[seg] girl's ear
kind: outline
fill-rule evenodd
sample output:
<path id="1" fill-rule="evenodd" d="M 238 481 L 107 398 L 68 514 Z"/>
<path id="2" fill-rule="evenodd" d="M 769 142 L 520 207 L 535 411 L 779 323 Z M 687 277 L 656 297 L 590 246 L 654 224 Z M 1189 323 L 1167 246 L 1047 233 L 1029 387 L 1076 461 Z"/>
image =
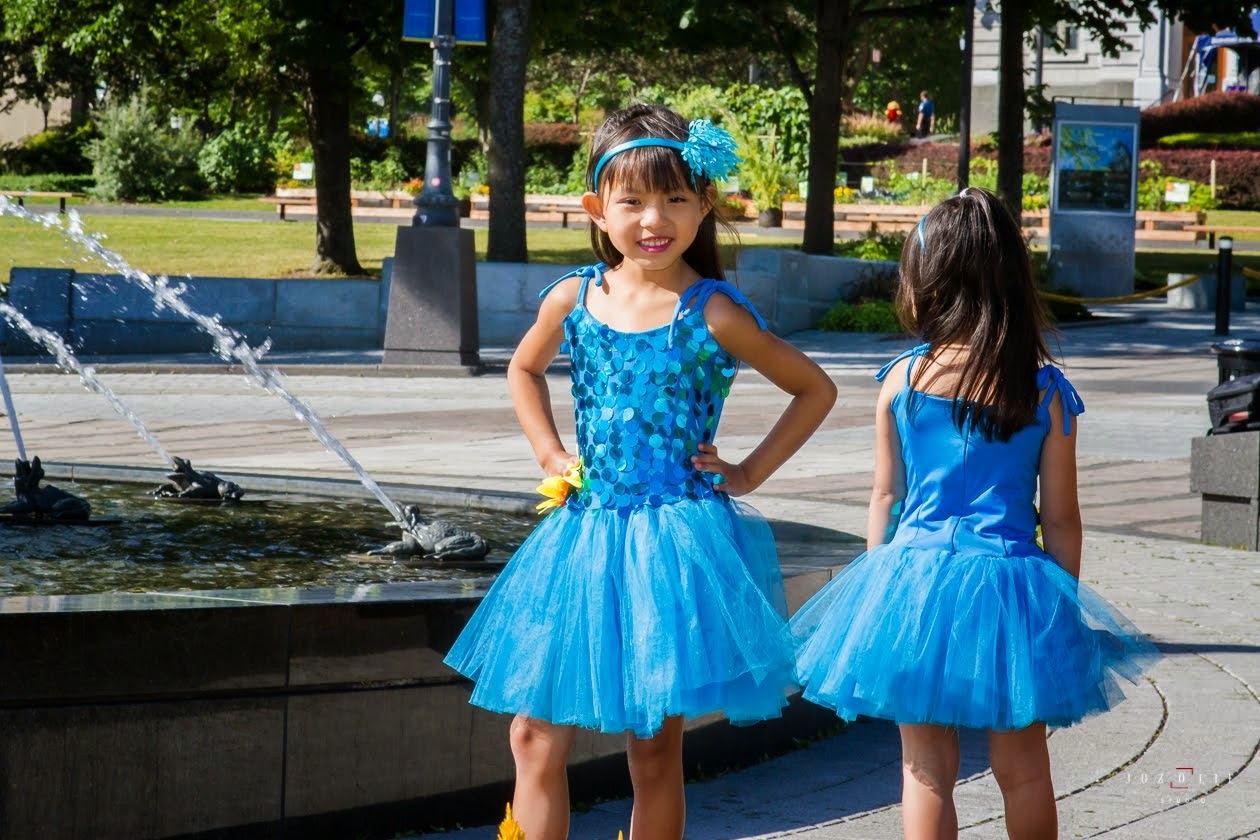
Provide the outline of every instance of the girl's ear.
<path id="1" fill-rule="evenodd" d="M 601 229 L 606 231 L 606 222 L 602 202 L 598 194 L 594 192 L 585 192 L 581 198 L 581 205 L 590 217 L 595 225 Z"/>
<path id="2" fill-rule="evenodd" d="M 706 215 L 714 210 L 718 198 L 718 194 L 715 185 L 709 184 L 701 195 Z"/>

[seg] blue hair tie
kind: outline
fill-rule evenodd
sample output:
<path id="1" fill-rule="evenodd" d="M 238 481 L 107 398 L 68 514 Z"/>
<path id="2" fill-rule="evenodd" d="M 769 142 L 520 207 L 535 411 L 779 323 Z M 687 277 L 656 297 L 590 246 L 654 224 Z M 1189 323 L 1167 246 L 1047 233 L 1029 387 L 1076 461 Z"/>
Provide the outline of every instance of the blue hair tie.
<path id="1" fill-rule="evenodd" d="M 598 191 L 601 172 L 610 159 L 620 153 L 634 148 L 654 146 L 676 149 L 691 171 L 691 183 L 695 187 L 697 174 L 712 181 L 725 180 L 732 169 L 743 160 L 735 154 L 737 146 L 731 135 L 725 130 L 715 126 L 707 119 L 696 119 L 688 125 L 688 139 L 684 142 L 669 138 L 646 137 L 628 141 L 617 145 L 605 152 L 596 165 L 593 180 L 593 188 Z"/>
<path id="2" fill-rule="evenodd" d="M 923 252 L 926 253 L 926 246 L 924 230 L 926 215 L 925 215 L 920 218 L 917 227 L 917 237 Z"/>

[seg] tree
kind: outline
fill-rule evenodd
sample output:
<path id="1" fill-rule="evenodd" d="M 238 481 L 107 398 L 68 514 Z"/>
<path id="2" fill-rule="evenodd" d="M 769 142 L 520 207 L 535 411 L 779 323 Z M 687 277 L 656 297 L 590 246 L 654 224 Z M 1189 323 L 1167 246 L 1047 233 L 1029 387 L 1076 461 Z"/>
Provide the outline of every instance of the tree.
<path id="1" fill-rule="evenodd" d="M 877 42 L 880 28 L 901 21 L 937 21 L 957 8 L 960 0 L 816 0 L 812 4 L 797 0 L 719 2 L 715 0 L 696 0 L 693 7 L 698 18 L 719 23 L 720 31 L 713 36 L 722 39 L 756 37 L 769 43 L 790 78 L 799 86 L 810 108 L 810 143 L 803 250 L 808 253 L 830 254 L 834 248 L 833 195 L 838 159 L 839 126 L 843 102 L 853 87 L 853 78 L 846 78 L 846 71 L 861 65 L 854 61 L 857 45 Z M 805 68 L 812 58 L 812 79 Z"/>
<path id="2" fill-rule="evenodd" d="M 1023 64 L 1023 46 L 1030 30 L 1039 27 L 1051 35 L 1051 47 L 1058 45 L 1053 35 L 1057 24 L 1064 23 L 1087 30 L 1095 39 L 1104 55 L 1115 56 L 1128 47 L 1122 36 L 1126 28 L 1126 21 L 1136 19 L 1144 29 L 1155 23 L 1157 9 L 1178 18 L 1196 32 L 1210 32 L 1217 28 L 1234 28 L 1243 34 L 1254 34 L 1250 21 L 1253 0 L 1097 0 L 1028 0 L 1001 8 L 998 152 L 998 193 L 1004 203 L 1017 217 L 1022 208 L 1023 134 L 1025 87 Z"/>
<path id="3" fill-rule="evenodd" d="M 96 74 L 114 95 L 127 96 L 147 84 L 167 103 L 197 103 L 205 119 L 211 119 L 209 103 L 218 96 L 270 106 L 277 94 L 298 99 L 305 117 L 316 164 L 317 212 L 315 271 L 359 274 L 350 209 L 350 118 L 356 72 L 353 59 L 362 51 L 384 52 L 400 38 L 403 0 L 357 0 L 353 3 L 310 3 L 305 0 L 169 0 L 5 0 L 6 39 L 28 38 L 63 45 L 71 54 L 89 59 Z"/>
<path id="4" fill-rule="evenodd" d="M 487 261 L 526 262 L 528 257 L 526 241 L 525 210 L 524 96 L 530 11 L 530 0 L 498 0 L 491 44 L 491 70 L 487 152 L 488 176 L 490 184 L 489 209 L 491 224 L 488 234 Z"/>

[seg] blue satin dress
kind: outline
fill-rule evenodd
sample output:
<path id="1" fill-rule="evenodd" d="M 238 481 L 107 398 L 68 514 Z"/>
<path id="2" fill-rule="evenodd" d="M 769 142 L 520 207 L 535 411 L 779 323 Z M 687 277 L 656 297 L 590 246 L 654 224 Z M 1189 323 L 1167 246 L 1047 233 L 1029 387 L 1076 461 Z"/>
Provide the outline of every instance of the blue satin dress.
<path id="1" fill-rule="evenodd" d="M 702 279 L 683 293 L 671 323 L 644 332 L 624 333 L 596 321 L 584 304 L 590 282 L 602 283 L 603 265 L 583 267 L 578 302 L 564 323 L 571 368 L 578 450 L 584 462 L 584 486 L 544 518 L 510 560 L 445 659 L 449 665 L 475 682 L 470 702 L 495 712 L 517 713 L 559 724 L 652 736 L 668 716 L 696 716 L 720 710 L 733 722 L 755 722 L 780 715 L 791 683 L 792 641 L 786 625 L 786 603 L 773 540 L 766 522 L 754 509 L 713 490 L 709 478 L 690 464 L 700 442 L 712 442 L 738 364 L 709 333 L 703 317 L 704 304 L 714 292 L 726 294 L 764 322 L 736 287 L 722 281 Z"/>
<path id="2" fill-rule="evenodd" d="M 1042 444 L 1048 434 L 1068 434 L 1072 417 L 1084 411 L 1079 395 L 1058 369 L 1047 365 L 1038 372 L 1037 385 L 1045 393 L 1034 420 L 1005 442 L 987 439 L 973 427 L 960 431 L 952 417 L 952 400 L 912 389 L 909 379 L 914 364 L 929 348 L 925 343 L 900 356 L 876 374 L 882 381 L 895 363 L 909 356 L 905 384 L 891 401 L 908 483 L 903 512 L 890 539 L 854 560 L 796 613 L 790 624 L 798 645 L 796 675 L 807 699 L 835 710 L 844 720 L 863 715 L 901 722 L 1015 731 L 1036 722 L 1065 727 L 1124 699 L 1118 679 L 1133 680 L 1159 656 L 1150 641 L 1100 596 L 1064 570 L 1037 544 L 1035 500 Z M 1049 401 L 1058 399 L 1063 406 L 1063 428 L 1051 428 Z"/>

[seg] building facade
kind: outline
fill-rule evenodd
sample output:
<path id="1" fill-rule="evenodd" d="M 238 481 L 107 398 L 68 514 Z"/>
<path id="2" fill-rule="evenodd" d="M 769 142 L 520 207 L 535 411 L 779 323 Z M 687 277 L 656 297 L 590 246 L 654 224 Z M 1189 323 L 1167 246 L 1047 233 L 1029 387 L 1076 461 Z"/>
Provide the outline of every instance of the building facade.
<path id="1" fill-rule="evenodd" d="M 1127 46 L 1117 57 L 1105 57 L 1088 31 L 1061 25 L 1057 34 L 1066 47 L 1062 53 L 1051 48 L 1048 37 L 1043 48 L 1025 44 L 1025 85 L 1036 85 L 1039 71 L 1047 99 L 1062 99 L 1083 104 L 1111 104 L 1146 108 L 1175 98 L 1190 88 L 1183 76 L 1193 52 L 1194 36 L 1179 22 L 1156 10 L 1157 23 L 1143 31 L 1135 18 L 1126 20 L 1123 38 Z M 972 133 L 981 134 L 996 131 L 999 76 L 1000 15 L 975 13 L 972 103 Z"/>

